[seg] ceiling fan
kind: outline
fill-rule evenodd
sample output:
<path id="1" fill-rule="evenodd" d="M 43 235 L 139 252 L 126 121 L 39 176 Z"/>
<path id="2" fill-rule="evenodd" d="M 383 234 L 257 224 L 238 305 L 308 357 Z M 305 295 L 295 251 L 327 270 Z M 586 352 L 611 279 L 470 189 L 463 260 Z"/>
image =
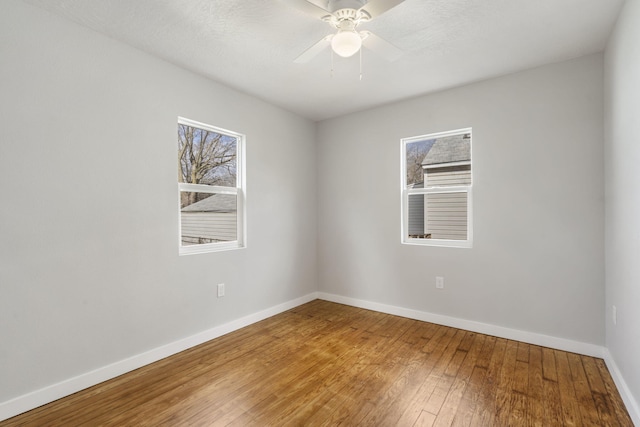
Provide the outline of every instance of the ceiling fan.
<path id="1" fill-rule="evenodd" d="M 330 45 L 334 53 L 342 57 L 349 57 L 357 53 L 363 45 L 388 60 L 393 61 L 399 58 L 403 52 L 385 40 L 368 31 L 358 31 L 357 29 L 360 24 L 371 20 L 392 8 L 403 2 L 403 0 L 322 0 L 327 4 L 326 9 L 306 0 L 281 0 L 284 2 L 328 23 L 338 31 L 324 37 L 297 57 L 293 62 L 300 63 L 308 62 Z"/>

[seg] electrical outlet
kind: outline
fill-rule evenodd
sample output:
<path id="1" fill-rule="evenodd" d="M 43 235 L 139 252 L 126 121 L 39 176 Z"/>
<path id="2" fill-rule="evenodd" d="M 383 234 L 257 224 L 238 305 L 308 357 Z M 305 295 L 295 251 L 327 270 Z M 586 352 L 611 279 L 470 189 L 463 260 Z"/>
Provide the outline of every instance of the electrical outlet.
<path id="1" fill-rule="evenodd" d="M 617 308 L 614 304 L 612 307 L 612 321 L 614 325 L 617 325 Z"/>
<path id="2" fill-rule="evenodd" d="M 225 295 L 225 284 L 223 283 L 217 285 L 217 294 L 218 298 L 226 296 Z"/>
<path id="3" fill-rule="evenodd" d="M 444 289 L 444 278 L 441 276 L 436 276 L 436 288 L 439 289 Z"/>

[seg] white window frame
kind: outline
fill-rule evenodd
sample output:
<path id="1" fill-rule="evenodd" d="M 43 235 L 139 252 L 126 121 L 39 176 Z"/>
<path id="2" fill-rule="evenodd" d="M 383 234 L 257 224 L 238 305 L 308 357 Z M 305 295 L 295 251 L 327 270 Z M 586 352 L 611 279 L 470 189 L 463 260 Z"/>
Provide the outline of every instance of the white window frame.
<path id="1" fill-rule="evenodd" d="M 473 191 L 473 141 L 472 128 L 464 128 L 456 130 L 429 134 L 401 139 L 400 149 L 401 173 L 401 243 L 410 245 L 467 248 L 473 247 L 473 199 L 472 195 Z M 471 184 L 467 185 L 420 188 L 407 188 L 406 150 L 409 143 L 457 135 L 467 133 L 471 134 L 471 140 L 470 144 L 471 158 L 470 162 L 463 162 L 451 163 L 451 166 L 471 165 Z M 430 194 L 437 193 L 467 193 L 467 240 L 440 239 L 427 239 L 413 238 L 409 237 L 409 195 Z"/>
<path id="2" fill-rule="evenodd" d="M 236 138 L 236 187 L 216 186 L 204 184 L 178 183 L 178 200 L 177 204 L 178 210 L 178 239 L 179 255 L 185 255 L 223 251 L 246 248 L 246 200 L 245 153 L 246 139 L 245 135 L 185 118 L 179 116 L 176 123 L 209 131 Z M 181 192 L 192 192 L 216 194 L 231 194 L 236 196 L 237 231 L 236 235 L 237 239 L 233 241 L 182 246 L 182 226 L 180 204 L 180 196 Z"/>

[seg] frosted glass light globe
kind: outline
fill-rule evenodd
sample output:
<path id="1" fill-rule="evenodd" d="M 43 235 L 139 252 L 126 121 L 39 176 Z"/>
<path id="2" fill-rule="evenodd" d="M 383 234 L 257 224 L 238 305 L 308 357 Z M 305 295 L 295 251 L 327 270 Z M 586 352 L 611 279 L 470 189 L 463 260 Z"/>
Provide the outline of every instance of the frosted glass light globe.
<path id="1" fill-rule="evenodd" d="M 335 53 L 342 57 L 349 57 L 353 55 L 358 52 L 362 45 L 362 40 L 360 36 L 357 32 L 353 31 L 340 31 L 332 38 L 331 43 L 332 48 Z"/>

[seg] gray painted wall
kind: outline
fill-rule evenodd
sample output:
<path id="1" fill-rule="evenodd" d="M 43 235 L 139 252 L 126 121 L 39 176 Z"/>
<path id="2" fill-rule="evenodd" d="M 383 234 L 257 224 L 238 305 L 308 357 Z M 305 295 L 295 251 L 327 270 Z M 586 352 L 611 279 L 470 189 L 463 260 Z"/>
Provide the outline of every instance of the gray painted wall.
<path id="1" fill-rule="evenodd" d="M 547 66 L 325 121 L 318 126 L 318 228 L 319 291 L 601 345 L 605 344 L 604 317 L 604 272 L 603 55 L 595 55 Z M 473 127 L 473 207 L 474 245 L 472 249 L 412 246 L 400 244 L 400 138 Z M 445 290 L 435 290 L 435 276 L 445 276 Z"/>
<path id="2" fill-rule="evenodd" d="M 0 402 L 109 364 L 307 294 L 316 290 L 315 125 L 310 121 L 180 69 L 113 40 L 14 0 L 5 0 L 0 15 L 0 128 L 0 237 Z M 248 248 L 240 250 L 178 257 L 178 205 L 176 164 L 178 115 L 247 135 Z M 216 283 L 226 283 L 226 297 L 216 299 Z"/>
<path id="3" fill-rule="evenodd" d="M 640 192 L 640 43 L 640 1 L 634 0 L 626 2 L 606 50 L 605 73 L 605 111 L 606 137 L 605 152 L 606 204 L 606 288 L 607 314 L 606 318 L 607 346 L 623 376 L 637 405 L 640 401 Z M 617 325 L 613 324 L 611 310 L 614 304 L 617 308 Z"/>

